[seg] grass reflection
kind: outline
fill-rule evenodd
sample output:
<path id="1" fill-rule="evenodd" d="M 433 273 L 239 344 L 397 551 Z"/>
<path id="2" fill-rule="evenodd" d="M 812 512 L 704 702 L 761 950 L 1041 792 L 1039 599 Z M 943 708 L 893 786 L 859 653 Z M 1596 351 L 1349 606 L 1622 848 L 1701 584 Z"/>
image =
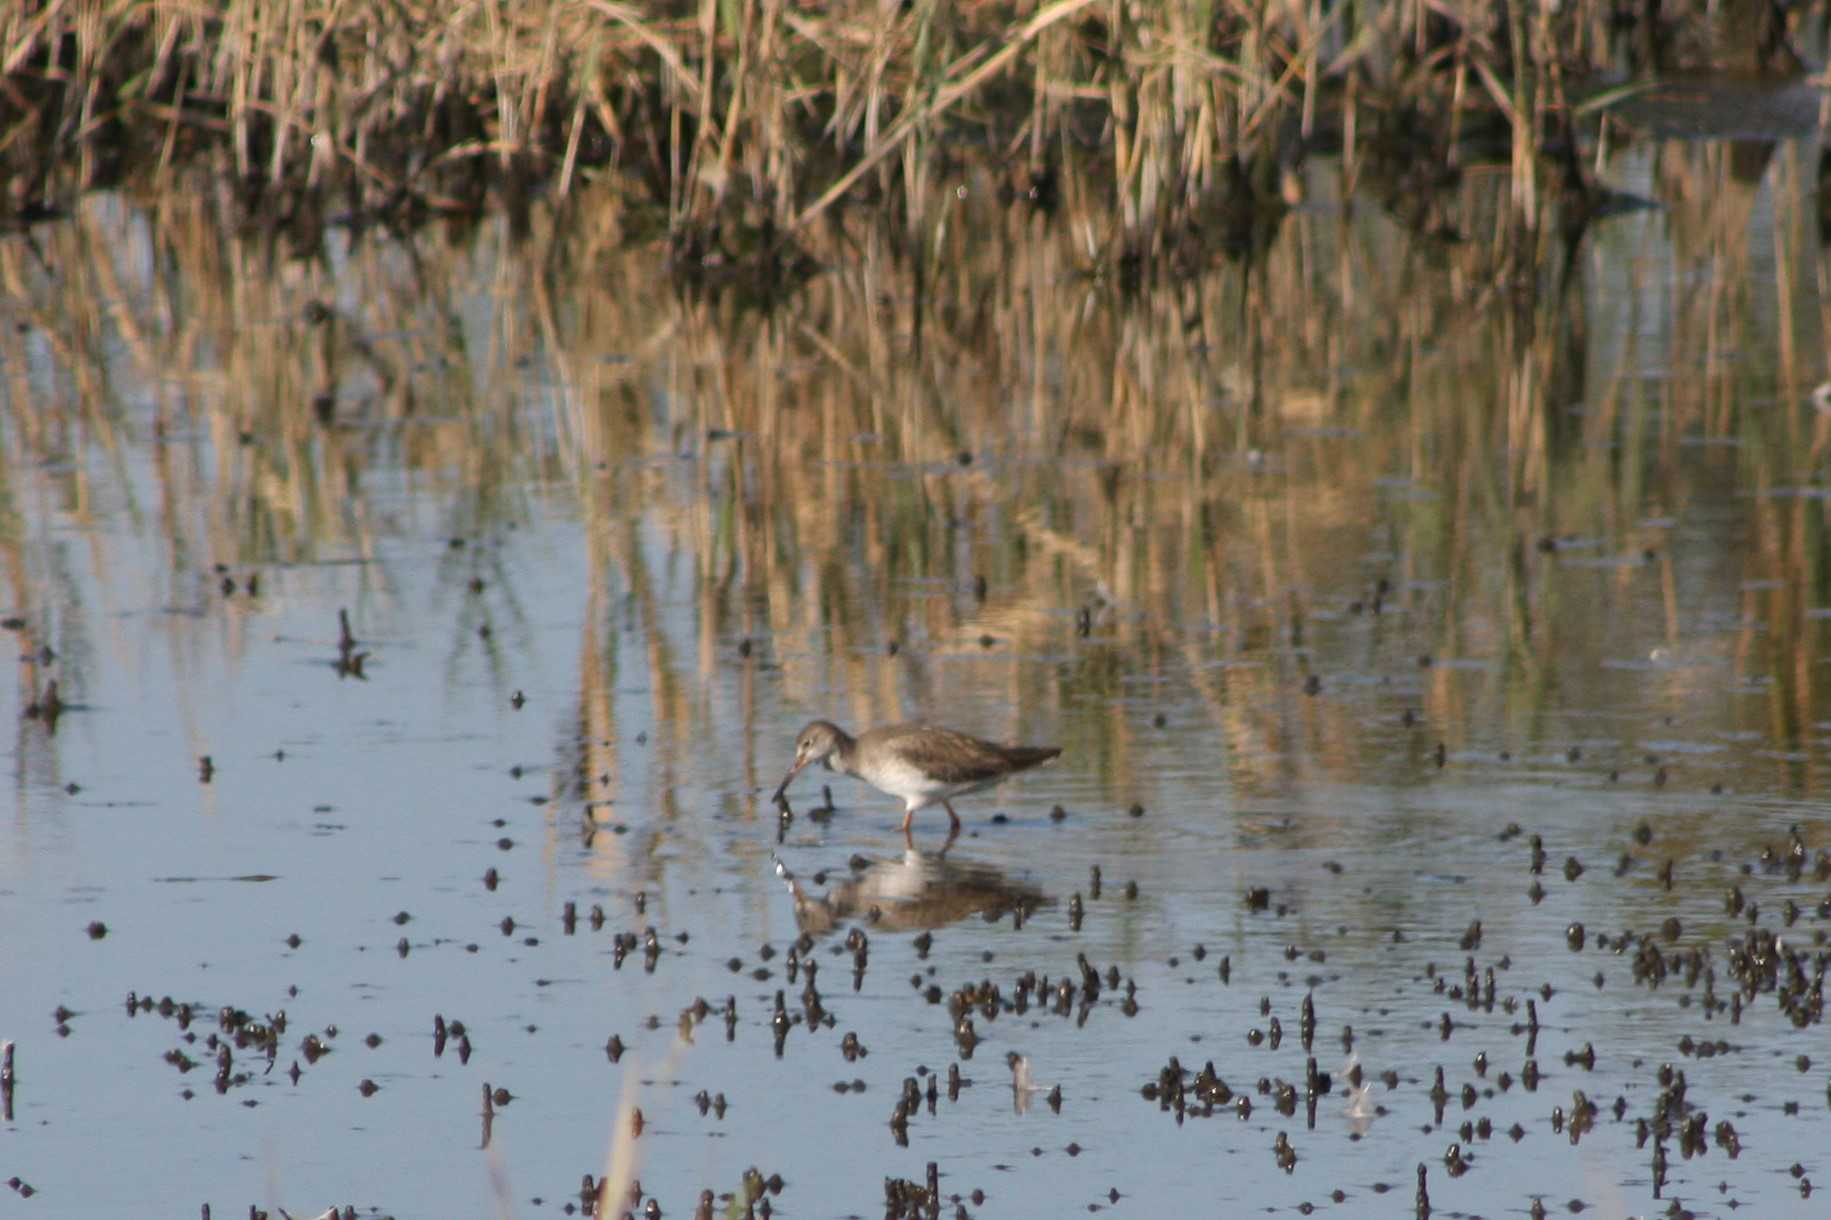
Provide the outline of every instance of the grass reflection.
<path id="1" fill-rule="evenodd" d="M 664 794 L 670 760 L 738 721 L 753 790 L 781 747 L 759 691 L 854 724 L 957 711 L 992 736 L 1053 722 L 1114 794 L 1134 784 L 1153 688 L 1193 701 L 1220 731 L 1231 781 L 1251 791 L 1367 774 L 1393 739 L 1364 729 L 1411 706 L 1451 750 L 1569 739 L 1568 713 L 1646 700 L 1708 732 L 1751 729 L 1792 748 L 1814 737 L 1824 601 L 1823 496 L 1813 489 L 1831 419 L 1804 402 L 1823 370 L 1825 277 L 1809 177 L 1796 146 L 1668 142 L 1617 140 L 1604 172 L 1649 203 L 1568 235 L 1546 224 L 1523 255 L 1506 214 L 1508 175 L 1472 165 L 1424 232 L 1375 206 L 1338 199 L 1333 168 L 1311 164 L 1299 206 L 1251 261 L 1210 256 L 1122 284 L 1088 242 L 1115 222 L 1071 175 L 1052 218 L 966 175 L 930 185 L 917 238 L 853 210 L 826 227 L 819 272 L 773 309 L 737 293 L 678 289 L 657 247 L 624 245 L 617 198 L 586 184 L 559 210 L 534 207 L 520 236 L 505 223 L 456 224 L 408 239 L 340 235 L 306 256 L 234 229 L 208 193 L 95 196 L 73 219 L 0 242 L 5 285 L 5 579 L 27 643 L 50 631 L 66 691 L 79 695 L 103 607 L 144 605 L 114 560 L 127 547 L 151 556 L 152 602 L 196 611 L 160 620 L 174 647 L 236 650 L 259 600 L 215 596 L 214 564 L 236 573 L 331 561 L 362 561 L 365 632 L 408 629 L 390 590 L 392 546 L 447 546 L 437 571 L 452 663 L 476 654 L 503 685 L 538 594 L 508 535 L 559 513 L 579 516 L 592 596 L 581 627 L 575 800 L 614 798 L 625 768 L 615 688 L 640 682 Z M 1815 750 L 1775 782 L 1817 791 Z M 1612 663 L 1656 658 L 1630 695 Z M 19 678 L 21 703 L 47 670 L 28 663 Z"/>

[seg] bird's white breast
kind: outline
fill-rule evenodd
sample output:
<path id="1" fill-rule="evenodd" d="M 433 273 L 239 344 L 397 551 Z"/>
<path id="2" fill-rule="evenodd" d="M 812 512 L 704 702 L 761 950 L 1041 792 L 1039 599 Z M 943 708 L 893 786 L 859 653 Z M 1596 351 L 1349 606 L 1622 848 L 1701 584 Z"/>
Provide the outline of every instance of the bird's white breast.
<path id="1" fill-rule="evenodd" d="M 866 782 L 882 791 L 904 800 L 908 809 L 913 811 L 961 790 L 940 782 L 903 758 L 894 755 L 887 758 L 874 759 L 869 766 L 860 769 L 859 774 Z"/>

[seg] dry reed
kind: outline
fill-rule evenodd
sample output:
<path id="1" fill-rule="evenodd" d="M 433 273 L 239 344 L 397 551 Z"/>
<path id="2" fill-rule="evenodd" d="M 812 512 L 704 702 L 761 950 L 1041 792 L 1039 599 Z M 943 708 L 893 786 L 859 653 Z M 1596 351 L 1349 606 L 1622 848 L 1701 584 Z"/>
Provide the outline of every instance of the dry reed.
<path id="1" fill-rule="evenodd" d="M 1132 260 L 1169 254 L 1190 230 L 1211 235 L 1215 209 L 1267 210 L 1305 155 L 1386 127 L 1415 142 L 1400 153 L 1450 158 L 1471 116 L 1501 116 L 1511 129 L 1514 213 L 1526 230 L 1538 227 L 1540 143 L 1568 110 L 1568 82 L 1645 47 L 1669 49 L 1716 7 L 1670 3 L 1639 13 L 1646 37 L 1614 36 L 1625 10 L 1590 0 L 1558 7 L 1402 0 L 1372 5 L 1289 0 L 1182 0 L 1143 6 L 1116 0 L 979 0 L 807 5 L 788 0 L 690 0 L 634 5 L 617 0 L 554 0 L 455 7 L 427 0 L 364 4 L 333 0 L 41 0 L 0 14 L 0 161 L 8 170 L 10 215 L 27 221 L 68 208 L 77 191 L 198 163 L 232 183 L 247 222 L 309 238 L 329 220 L 397 225 L 504 204 L 517 216 L 538 193 L 569 197 L 594 177 L 615 182 L 633 233 L 666 231 L 686 267 L 781 259 L 781 249 L 844 203 L 891 202 L 924 244 L 941 217 L 916 215 L 934 180 L 969 158 L 1000 174 L 1007 154 L 1024 150 L 1013 186 L 1024 191 L 1073 159 L 1103 163 L 1118 220 L 1105 248 Z M 1717 52 L 1785 65 L 1785 22 Z M 1429 131 L 1404 133 L 1427 114 Z"/>

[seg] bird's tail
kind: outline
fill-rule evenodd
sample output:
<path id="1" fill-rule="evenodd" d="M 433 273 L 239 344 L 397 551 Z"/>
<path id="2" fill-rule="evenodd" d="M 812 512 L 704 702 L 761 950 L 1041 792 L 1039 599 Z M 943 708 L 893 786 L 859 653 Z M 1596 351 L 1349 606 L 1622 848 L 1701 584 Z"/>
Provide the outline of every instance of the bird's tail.
<path id="1" fill-rule="evenodd" d="M 1056 757 L 1062 752 L 1060 747 L 1042 747 L 1018 746 L 1005 749 L 1005 757 L 1014 770 L 1022 770 L 1037 766 Z"/>

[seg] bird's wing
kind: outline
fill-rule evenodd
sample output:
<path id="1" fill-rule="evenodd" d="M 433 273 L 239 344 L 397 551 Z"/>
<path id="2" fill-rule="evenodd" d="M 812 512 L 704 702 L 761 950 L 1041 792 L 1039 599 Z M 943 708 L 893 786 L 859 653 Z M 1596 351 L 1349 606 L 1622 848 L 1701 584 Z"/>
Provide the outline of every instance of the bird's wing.
<path id="1" fill-rule="evenodd" d="M 966 784 L 995 779 L 1007 773 L 1012 767 L 1000 747 L 956 731 L 934 726 L 912 726 L 907 739 L 898 743 L 904 758 L 938 782 L 949 785 Z"/>

